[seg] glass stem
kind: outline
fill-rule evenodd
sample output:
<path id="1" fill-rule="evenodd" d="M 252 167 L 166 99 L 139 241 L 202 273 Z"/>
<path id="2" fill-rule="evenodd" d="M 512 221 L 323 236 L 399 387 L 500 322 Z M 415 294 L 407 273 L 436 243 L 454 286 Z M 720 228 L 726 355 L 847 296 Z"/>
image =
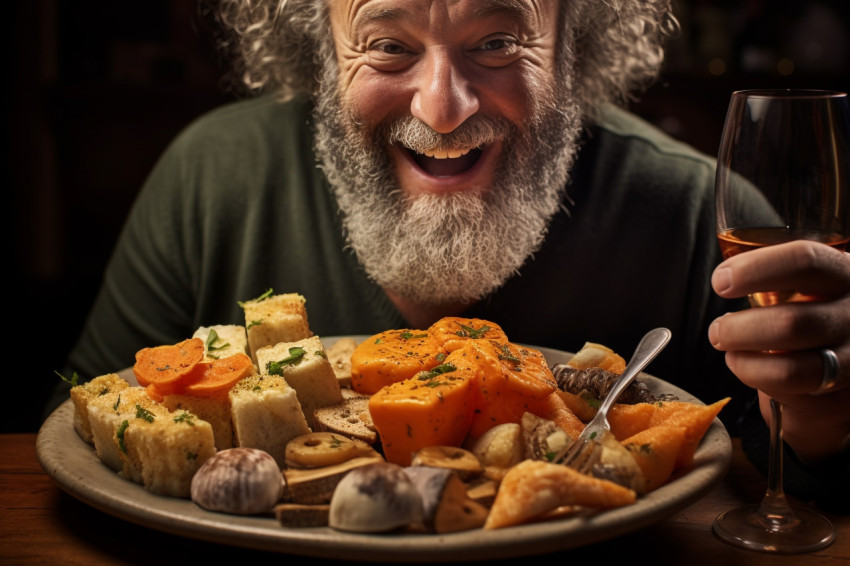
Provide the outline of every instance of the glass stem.
<path id="1" fill-rule="evenodd" d="M 783 449 L 782 420 L 782 405 L 771 398 L 770 448 L 767 489 L 760 506 L 759 514 L 767 529 L 773 531 L 794 527 L 799 521 L 786 498 L 783 485 Z"/>

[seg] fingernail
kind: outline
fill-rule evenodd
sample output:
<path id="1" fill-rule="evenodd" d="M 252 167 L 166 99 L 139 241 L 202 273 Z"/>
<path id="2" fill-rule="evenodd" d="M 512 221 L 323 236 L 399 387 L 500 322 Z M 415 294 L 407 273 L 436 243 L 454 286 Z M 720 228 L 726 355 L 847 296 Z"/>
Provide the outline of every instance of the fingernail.
<path id="1" fill-rule="evenodd" d="M 718 348 L 719 346 L 719 319 L 715 319 L 711 324 L 708 330 L 708 337 L 710 342 L 713 347 Z"/>
<path id="2" fill-rule="evenodd" d="M 713 287 L 718 294 L 721 294 L 727 291 L 732 285 L 731 269 L 722 267 L 714 271 L 711 282 Z"/>

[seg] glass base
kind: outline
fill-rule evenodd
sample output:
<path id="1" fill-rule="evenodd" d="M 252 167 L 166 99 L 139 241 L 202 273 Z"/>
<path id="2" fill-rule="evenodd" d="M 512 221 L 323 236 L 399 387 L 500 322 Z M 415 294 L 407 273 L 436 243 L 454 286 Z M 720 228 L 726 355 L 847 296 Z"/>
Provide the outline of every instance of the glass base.
<path id="1" fill-rule="evenodd" d="M 795 517 L 788 519 L 780 517 L 766 518 L 760 511 L 760 505 L 750 505 L 724 512 L 715 519 L 712 529 L 720 538 L 729 543 L 746 549 L 777 553 L 799 553 L 810 552 L 827 547 L 835 540 L 835 531 L 830 521 L 818 513 L 805 509 L 794 508 Z"/>

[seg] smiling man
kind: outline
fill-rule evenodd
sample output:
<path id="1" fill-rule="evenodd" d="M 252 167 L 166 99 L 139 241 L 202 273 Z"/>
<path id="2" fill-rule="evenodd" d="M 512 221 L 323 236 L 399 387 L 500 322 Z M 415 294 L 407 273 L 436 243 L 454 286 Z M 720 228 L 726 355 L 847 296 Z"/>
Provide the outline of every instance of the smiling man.
<path id="1" fill-rule="evenodd" d="M 735 435 L 743 415 L 755 415 L 756 441 L 766 438 L 752 387 L 781 400 L 785 408 L 784 439 L 807 464 L 786 469 L 790 492 L 835 500 L 837 492 L 846 493 L 850 455 L 850 261 L 847 254 L 807 241 L 749 252 L 722 263 L 713 225 L 714 161 L 668 137 L 616 105 L 656 76 L 663 58 L 662 42 L 675 24 L 665 0 L 220 0 L 219 16 L 227 35 L 221 45 L 234 51 L 237 73 L 253 96 L 200 117 L 169 146 L 140 192 L 111 260 L 94 308 L 66 369 L 88 378 L 129 366 L 139 348 L 182 341 L 201 325 L 245 323 L 239 302 L 271 289 L 305 295 L 311 330 L 320 336 L 376 333 L 392 328 L 423 328 L 444 315 L 459 315 L 496 321 L 513 341 L 576 351 L 587 340 L 604 343 L 627 357 L 647 330 L 660 325 L 672 329 L 673 340 L 649 370 L 708 402 L 732 395 L 720 418 Z M 820 301 L 735 312 L 748 292 L 803 288 Z M 822 349 L 834 351 L 839 365 L 824 368 Z"/>
<path id="2" fill-rule="evenodd" d="M 364 267 L 412 324 L 425 327 L 437 312 L 456 311 L 462 302 L 477 300 L 503 284 L 540 245 L 545 229 L 561 202 L 581 126 L 579 109 L 569 88 L 568 57 L 558 57 L 559 4 L 554 1 L 403 2 L 373 1 L 331 3 L 330 18 L 336 60 L 327 62 L 318 98 L 318 153 L 345 217 L 349 240 Z"/>

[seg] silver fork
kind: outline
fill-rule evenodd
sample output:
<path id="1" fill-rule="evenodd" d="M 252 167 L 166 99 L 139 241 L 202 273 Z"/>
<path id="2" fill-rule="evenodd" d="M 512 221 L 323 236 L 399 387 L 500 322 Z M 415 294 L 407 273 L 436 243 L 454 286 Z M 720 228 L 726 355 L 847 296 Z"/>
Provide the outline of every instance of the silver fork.
<path id="1" fill-rule="evenodd" d="M 610 434 L 610 425 L 607 419 L 607 413 L 624 390 L 647 365 L 667 344 L 671 337 L 671 331 L 664 327 L 651 330 L 642 338 L 624 371 L 614 384 L 594 417 L 584 429 L 575 442 L 565 449 L 553 459 L 553 462 L 566 465 L 573 468 L 582 473 L 588 473 L 599 459 L 601 454 L 599 442 L 603 435 Z"/>

